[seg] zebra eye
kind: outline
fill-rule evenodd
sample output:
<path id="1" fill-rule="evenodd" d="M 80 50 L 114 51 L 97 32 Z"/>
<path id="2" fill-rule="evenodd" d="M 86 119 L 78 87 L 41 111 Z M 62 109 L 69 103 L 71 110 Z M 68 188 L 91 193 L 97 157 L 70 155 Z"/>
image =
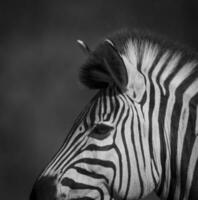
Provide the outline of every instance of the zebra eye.
<path id="1" fill-rule="evenodd" d="M 113 128 L 112 126 L 105 124 L 97 124 L 91 132 L 90 135 L 90 137 L 92 137 L 100 140 L 104 139 L 109 136 L 111 131 Z"/>

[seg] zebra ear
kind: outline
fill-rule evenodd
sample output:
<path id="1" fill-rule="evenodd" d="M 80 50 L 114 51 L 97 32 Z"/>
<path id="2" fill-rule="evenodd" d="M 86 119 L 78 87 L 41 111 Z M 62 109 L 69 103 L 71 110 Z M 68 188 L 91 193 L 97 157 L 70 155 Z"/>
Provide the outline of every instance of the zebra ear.
<path id="1" fill-rule="evenodd" d="M 110 40 L 106 40 L 102 45 L 98 46 L 98 48 L 92 53 L 87 61 L 80 71 L 80 80 L 83 84 L 92 89 L 99 89 L 108 87 L 110 85 L 116 85 L 119 89 L 124 90 L 125 90 L 128 82 L 128 77 L 125 65 L 121 57 L 111 41 Z"/>

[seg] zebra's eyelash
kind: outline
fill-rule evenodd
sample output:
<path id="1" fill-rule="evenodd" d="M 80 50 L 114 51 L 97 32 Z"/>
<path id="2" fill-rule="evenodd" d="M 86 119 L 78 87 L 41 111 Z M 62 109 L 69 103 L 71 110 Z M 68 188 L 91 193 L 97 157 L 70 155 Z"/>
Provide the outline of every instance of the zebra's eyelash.
<path id="1" fill-rule="evenodd" d="M 90 137 L 100 140 L 102 140 L 108 137 L 113 129 L 114 129 L 114 127 L 109 125 L 110 124 L 102 123 L 97 123 L 99 124 L 95 124 L 95 125 L 91 131 L 89 135 Z"/>
<path id="2" fill-rule="evenodd" d="M 104 121 L 96 123 L 95 123 L 93 127 L 93 129 L 98 126 L 102 126 L 103 125 L 113 129 L 114 127 L 114 125 L 108 122 Z"/>

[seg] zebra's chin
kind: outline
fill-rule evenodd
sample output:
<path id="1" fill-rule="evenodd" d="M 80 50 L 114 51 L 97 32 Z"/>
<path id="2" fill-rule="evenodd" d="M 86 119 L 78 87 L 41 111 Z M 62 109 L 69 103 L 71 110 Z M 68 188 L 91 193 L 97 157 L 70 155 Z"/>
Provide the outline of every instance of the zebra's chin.
<path id="1" fill-rule="evenodd" d="M 112 194 L 108 193 L 106 191 L 102 191 L 105 192 L 101 194 L 99 191 L 95 190 L 79 190 L 77 189 L 73 190 L 69 189 L 71 188 L 63 187 L 57 194 L 56 200 L 120 200 L 124 199 L 117 194 L 117 193 Z"/>
<path id="2" fill-rule="evenodd" d="M 85 183 L 76 182 L 69 178 L 65 178 L 59 183 L 57 183 L 56 187 L 57 189 L 56 198 L 54 199 L 59 200 L 72 200 L 76 199 L 81 200 L 117 200 L 117 198 L 112 198 L 112 195 L 110 195 L 109 190 L 108 190 L 106 185 L 102 183 L 95 184 Z"/>
<path id="3" fill-rule="evenodd" d="M 96 191 L 77 190 L 74 190 L 67 192 L 65 190 L 61 190 L 63 191 L 57 195 L 56 200 L 72 200 L 76 199 L 81 200 L 118 200 L 118 198 L 113 198 L 109 195 L 111 194 L 103 194 L 102 196 Z"/>

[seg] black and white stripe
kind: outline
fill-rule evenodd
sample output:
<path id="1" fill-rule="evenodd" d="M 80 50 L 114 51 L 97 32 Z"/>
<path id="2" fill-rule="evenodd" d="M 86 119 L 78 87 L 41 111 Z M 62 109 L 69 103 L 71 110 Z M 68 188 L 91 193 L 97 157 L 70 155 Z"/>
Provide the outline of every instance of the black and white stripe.
<path id="1" fill-rule="evenodd" d="M 140 199 L 155 190 L 162 199 L 177 200 L 198 199 L 198 136 L 198 60 L 196 55 L 177 46 L 170 44 L 152 36 L 135 32 L 121 32 L 108 37 L 95 51 L 90 53 L 88 60 L 82 68 L 80 76 L 82 82 L 90 88 L 100 90 L 85 108 L 75 122 L 62 147 L 43 172 L 38 181 L 46 177 L 54 177 L 56 189 L 54 197 L 59 199 Z"/>

